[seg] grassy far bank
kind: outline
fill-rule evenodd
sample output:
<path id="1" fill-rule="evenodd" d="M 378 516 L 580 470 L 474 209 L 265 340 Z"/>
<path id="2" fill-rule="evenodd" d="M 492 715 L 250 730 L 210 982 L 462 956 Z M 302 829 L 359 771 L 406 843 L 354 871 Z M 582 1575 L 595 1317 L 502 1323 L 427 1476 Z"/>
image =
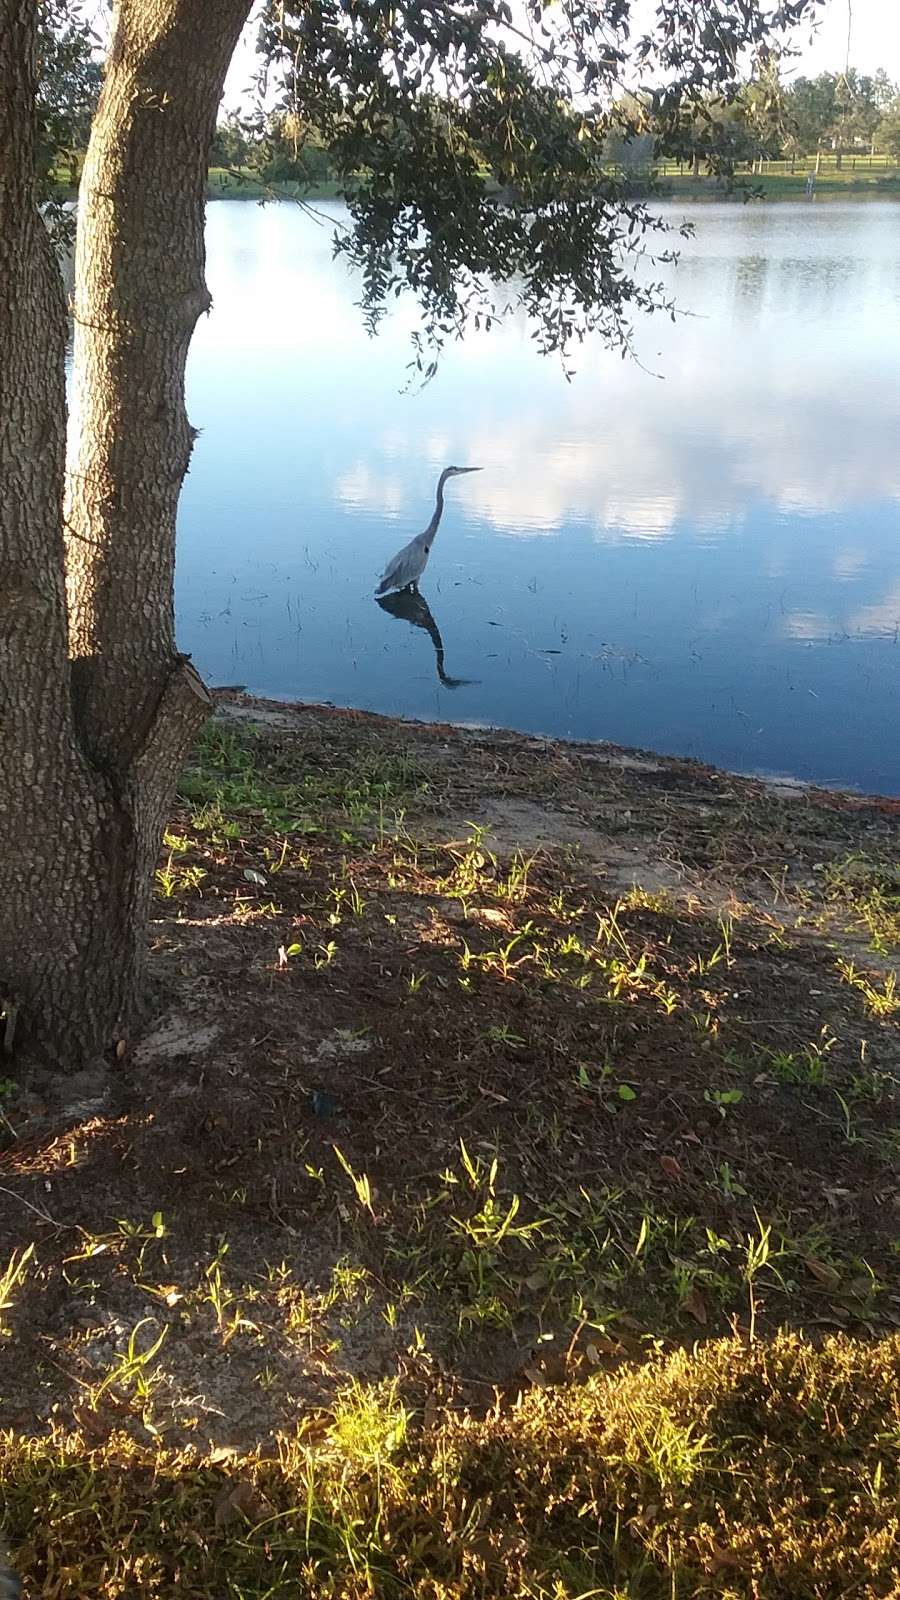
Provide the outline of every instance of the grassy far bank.
<path id="1" fill-rule="evenodd" d="M 318 182 L 305 185 L 281 182 L 268 188 L 251 174 L 212 168 L 209 175 L 208 193 L 210 198 L 255 200 L 277 197 L 314 200 L 335 198 L 340 187 L 335 183 Z M 816 198 L 843 197 L 891 198 L 900 195 L 900 172 L 890 168 L 854 170 L 849 166 L 840 172 L 829 168 L 816 179 Z M 720 199 L 729 197 L 726 186 L 715 178 L 662 173 L 656 181 L 656 191 L 662 198 L 697 199 Z M 798 166 L 796 173 L 782 172 L 766 173 L 760 176 L 740 175 L 738 183 L 751 186 L 769 200 L 806 198 L 806 171 Z M 734 190 L 732 198 L 741 202 L 745 191 Z"/>
<path id="2" fill-rule="evenodd" d="M 848 170 L 839 172 L 831 170 L 816 178 L 815 199 L 844 198 L 900 198 L 900 171 L 869 172 Z M 806 198 L 806 170 L 792 174 L 785 172 L 741 177 L 740 182 L 748 184 L 766 200 L 797 200 Z M 726 197 L 725 186 L 717 180 L 706 177 L 695 178 L 686 175 L 660 178 L 659 194 L 683 199 L 720 199 Z M 742 194 L 735 190 L 733 198 L 742 200 Z"/>
<path id="3" fill-rule="evenodd" d="M 319 181 L 304 183 L 280 180 L 270 185 L 265 184 L 251 170 L 239 171 L 233 169 L 211 168 L 208 177 L 207 195 L 211 199 L 259 200 L 269 198 L 306 199 L 310 200 L 335 198 L 339 192 L 339 183 L 328 181 Z"/>
<path id="4" fill-rule="evenodd" d="M 39 1071 L 4 1086 L 0 1266 L 7 1265 L 0 1360 L 0 1469 L 9 1530 L 24 1572 L 48 1595 L 349 1595 L 620 1597 L 892 1595 L 899 1581 L 900 1309 L 896 1196 L 900 909 L 898 803 L 785 792 L 684 762 L 341 714 L 223 703 L 186 770 L 159 864 L 152 959 L 158 1014 L 122 1058 L 67 1081 Z"/>
<path id="5" fill-rule="evenodd" d="M 282 180 L 268 185 L 249 169 L 243 171 L 214 167 L 208 172 L 208 199 L 248 200 L 285 199 L 314 201 L 337 198 L 340 188 L 336 182 L 322 181 L 303 183 Z M 855 170 L 849 165 L 843 170 L 826 169 L 816 180 L 816 198 L 900 198 L 900 171 L 891 167 L 861 168 Z M 721 181 L 702 175 L 697 178 L 663 170 L 656 180 L 654 191 L 662 198 L 705 200 L 729 198 L 727 188 Z M 799 162 L 797 172 L 770 172 L 757 176 L 739 174 L 739 185 L 750 185 L 767 200 L 787 199 L 793 200 L 806 198 L 806 171 Z M 74 198 L 77 191 L 72 189 L 66 172 L 58 173 L 59 198 Z M 745 189 L 738 187 L 730 197 L 739 202 L 744 199 Z M 636 184 L 650 192 L 650 185 L 638 177 Z"/>

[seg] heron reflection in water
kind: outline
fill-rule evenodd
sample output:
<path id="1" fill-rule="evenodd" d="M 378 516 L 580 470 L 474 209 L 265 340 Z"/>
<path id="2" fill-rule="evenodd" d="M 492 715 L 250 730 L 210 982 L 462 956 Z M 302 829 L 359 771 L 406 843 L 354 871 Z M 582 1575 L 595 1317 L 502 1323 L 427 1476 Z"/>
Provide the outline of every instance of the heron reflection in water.
<path id="1" fill-rule="evenodd" d="M 422 629 L 429 634 L 435 649 L 437 676 L 444 686 L 452 689 L 478 682 L 477 680 L 447 676 L 444 666 L 444 647 L 440 632 L 427 602 L 418 590 L 405 589 L 397 592 L 375 597 L 378 605 L 392 616 L 408 621 L 411 625 Z"/>

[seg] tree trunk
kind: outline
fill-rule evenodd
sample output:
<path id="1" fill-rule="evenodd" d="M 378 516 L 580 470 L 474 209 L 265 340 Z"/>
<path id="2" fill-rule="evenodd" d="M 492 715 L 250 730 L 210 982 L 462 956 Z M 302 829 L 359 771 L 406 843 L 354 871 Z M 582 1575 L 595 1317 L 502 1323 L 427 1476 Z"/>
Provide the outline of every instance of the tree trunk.
<path id="1" fill-rule="evenodd" d="M 184 381 L 187 353 L 197 318 L 212 304 L 204 279 L 204 225 L 208 154 L 227 67 L 251 5 L 247 0 L 120 0 L 105 79 L 82 175 L 75 273 L 74 404 L 78 425 L 67 499 L 69 612 L 80 712 L 95 755 L 124 774 L 145 736 L 176 663 L 173 596 L 176 511 L 194 440 L 185 409 Z"/>
<path id="2" fill-rule="evenodd" d="M 0 0 L 0 815 L 3 876 L 0 897 L 0 1000 L 5 1015 L 4 1044 L 9 1050 L 19 1018 L 37 1032 L 42 1014 L 53 1017 L 58 1043 L 72 1036 L 77 1051 L 86 1042 L 81 1020 L 95 1009 L 89 974 L 104 960 L 103 919 L 110 909 L 107 878 L 95 845 L 103 828 L 115 840 L 117 823 L 104 785 L 91 777 L 73 738 L 67 643 L 61 515 L 65 441 L 65 311 L 61 281 L 48 235 L 36 209 L 33 178 L 33 110 L 36 73 L 33 0 Z"/>
<path id="3" fill-rule="evenodd" d="M 227 67 L 251 0 L 121 0 L 116 14 L 106 79 L 85 165 L 76 264 L 75 398 L 78 425 L 63 534 L 65 313 L 59 270 L 35 204 L 33 178 L 34 0 L 0 0 L 0 818 L 3 878 L 0 896 L 0 997 L 8 1048 L 14 1035 L 73 1067 L 126 1032 L 142 987 L 149 901 L 161 830 L 179 766 L 211 703 L 198 677 L 174 646 L 173 595 L 175 512 L 192 440 L 184 408 L 184 362 L 197 315 L 210 304 L 202 275 L 206 156 Z"/>

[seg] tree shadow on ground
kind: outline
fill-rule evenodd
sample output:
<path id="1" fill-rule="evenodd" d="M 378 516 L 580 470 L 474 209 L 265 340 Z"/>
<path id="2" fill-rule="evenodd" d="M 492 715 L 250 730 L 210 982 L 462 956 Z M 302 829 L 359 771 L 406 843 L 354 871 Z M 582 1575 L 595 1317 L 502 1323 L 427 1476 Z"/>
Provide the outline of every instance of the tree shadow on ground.
<path id="1" fill-rule="evenodd" d="M 254 1447 L 356 1381 L 396 1378 L 413 1405 L 436 1393 L 482 1410 L 493 1398 L 736 1329 L 746 1337 L 784 1325 L 875 1334 L 893 1325 L 890 1192 L 896 1147 L 897 1031 L 875 974 L 840 971 L 826 942 L 745 904 L 718 915 L 658 892 L 622 891 L 569 852 L 495 858 L 475 829 L 449 842 L 436 827 L 347 814 L 303 838 L 261 812 L 256 777 L 253 810 L 195 801 L 174 816 L 162 857 L 152 970 L 166 1004 L 156 1025 L 121 1062 L 100 1064 L 72 1105 L 70 1085 L 44 1076 L 17 1103 L 3 1166 L 4 1261 L 34 1245 L 6 1317 L 15 1336 L 0 1347 L 0 1420 L 27 1432 L 55 1421 L 101 1440 L 124 1428 L 137 1439 Z"/>

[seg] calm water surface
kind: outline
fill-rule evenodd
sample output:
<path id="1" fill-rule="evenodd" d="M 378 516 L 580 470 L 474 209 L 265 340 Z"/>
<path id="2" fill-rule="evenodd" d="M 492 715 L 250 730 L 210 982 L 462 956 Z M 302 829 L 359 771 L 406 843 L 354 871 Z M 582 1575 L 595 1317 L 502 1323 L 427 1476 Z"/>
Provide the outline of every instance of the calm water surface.
<path id="1" fill-rule="evenodd" d="M 537 357 L 521 322 L 454 348 L 425 392 L 403 393 L 413 312 L 398 311 L 375 342 L 362 333 L 352 277 L 329 253 L 335 206 L 318 221 L 292 207 L 217 202 L 208 209 L 208 272 L 215 308 L 197 331 L 188 372 L 191 420 L 202 429 L 182 503 L 178 576 L 179 639 L 212 683 L 241 683 L 257 693 L 656 748 L 742 769 L 900 793 L 900 207 L 888 204 L 706 205 L 691 212 L 697 229 L 674 276 L 684 319 L 642 323 L 637 342 L 644 370 L 590 345 L 570 385 L 555 362 Z M 372 594 L 385 561 L 430 519 L 437 472 L 448 463 L 482 465 L 483 473 L 453 481 L 421 593 L 426 604 L 404 617 L 384 612 Z"/>

